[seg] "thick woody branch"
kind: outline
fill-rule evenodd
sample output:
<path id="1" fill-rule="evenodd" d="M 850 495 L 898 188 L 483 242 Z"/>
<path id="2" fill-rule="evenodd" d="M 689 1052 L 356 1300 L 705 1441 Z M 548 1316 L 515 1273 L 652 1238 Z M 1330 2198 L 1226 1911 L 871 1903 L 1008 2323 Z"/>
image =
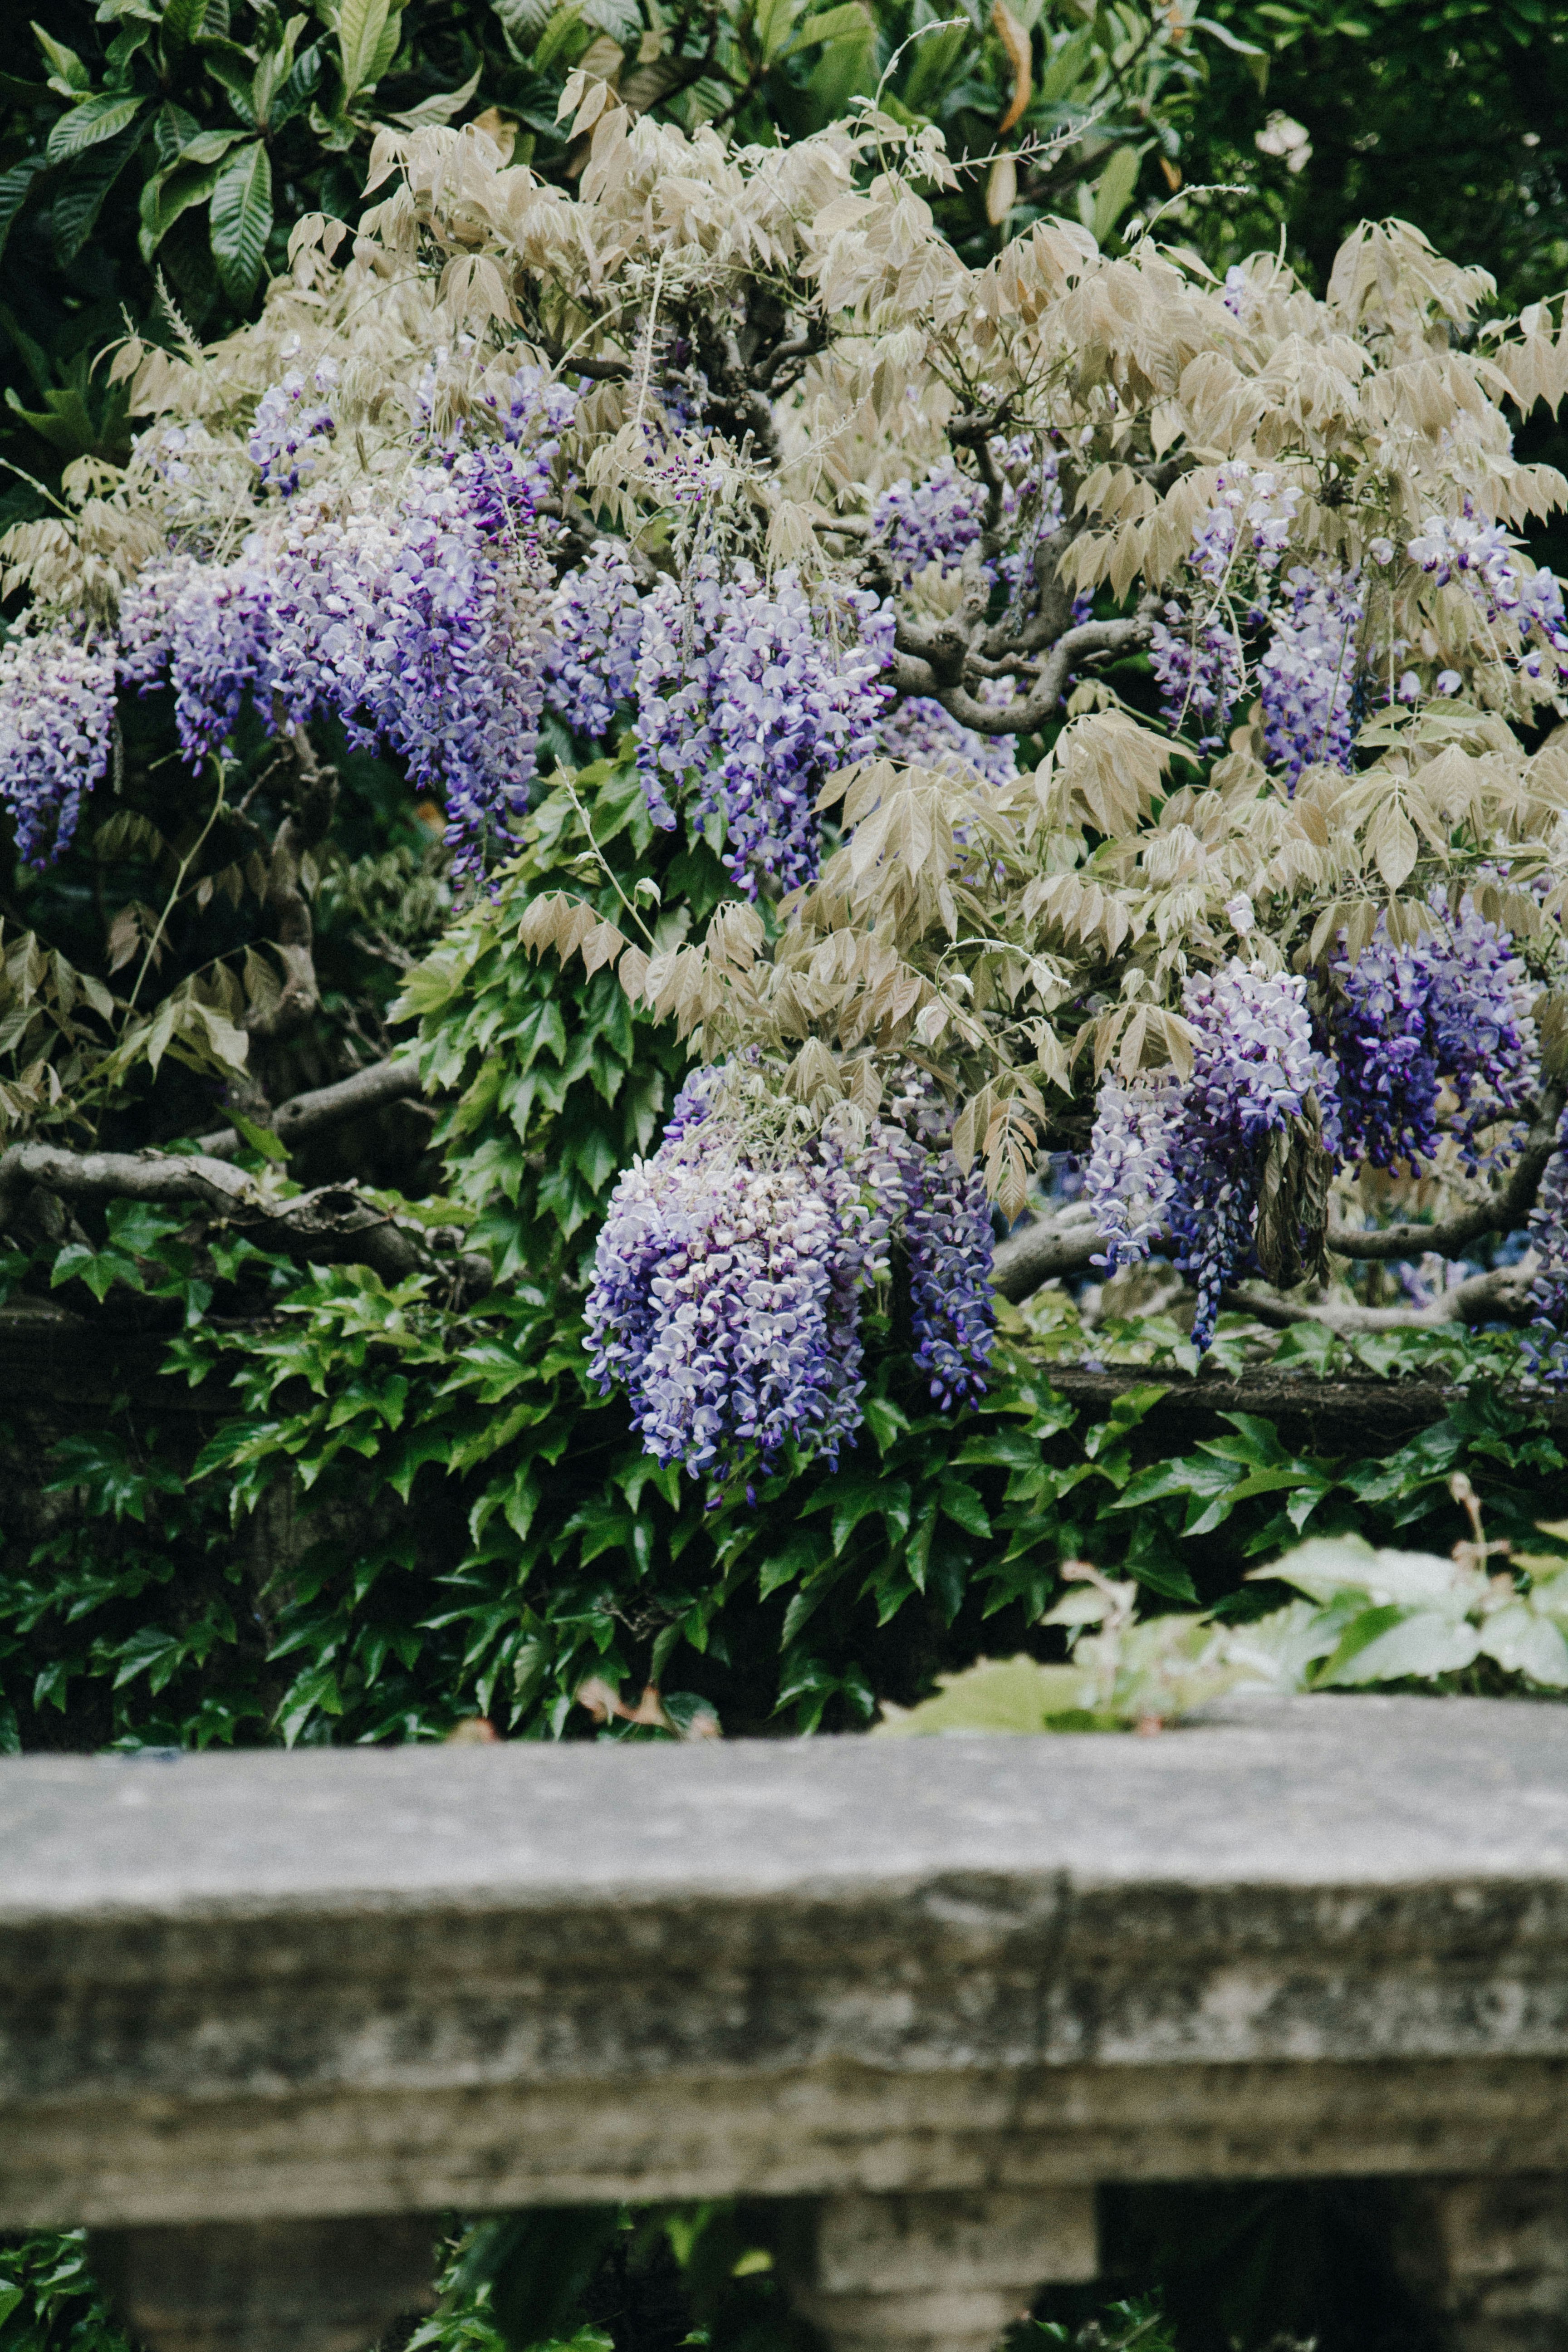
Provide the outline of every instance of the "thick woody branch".
<path id="1" fill-rule="evenodd" d="M 1534 1260 L 1477 1275 L 1446 1291 L 1426 1307 L 1371 1307 L 1334 1301 L 1313 1306 L 1288 1301 L 1251 1285 L 1238 1286 L 1222 1294 L 1225 1306 L 1278 1329 L 1311 1323 L 1341 1335 L 1439 1328 L 1456 1323 L 1473 1325 L 1501 1319 L 1522 1319 L 1528 1317 Z"/>
<path id="2" fill-rule="evenodd" d="M 271 1116 L 270 1128 L 290 1154 L 316 1135 L 355 1118 L 366 1116 L 395 1102 L 417 1097 L 422 1090 L 416 1064 L 407 1059 L 391 1059 L 371 1066 L 329 1086 L 289 1098 Z M 215 1160 L 233 1160 L 242 1147 L 242 1139 L 236 1129 L 226 1127 L 197 1139 L 200 1153 Z"/>
<path id="3" fill-rule="evenodd" d="M 223 1214 L 253 1194 L 252 1181 L 214 1156 L 95 1151 L 79 1153 L 37 1141 L 15 1144 L 0 1155 L 0 1227 L 7 1222 L 26 1186 L 37 1185 L 67 1200 L 96 1200 L 120 1197 L 162 1204 L 186 1202 Z"/>
<path id="4" fill-rule="evenodd" d="M 997 1245 L 993 1261 L 993 1286 L 1005 1297 L 1017 1305 L 1052 1278 L 1086 1272 L 1106 1244 L 1085 1211 L 1060 1218 L 1038 1218 L 1012 1233 Z"/>
<path id="5" fill-rule="evenodd" d="M 751 373 L 752 385 L 759 393 L 773 393 L 781 371 L 795 369 L 795 363 L 804 362 L 826 347 L 826 327 L 819 320 L 814 320 L 804 331 L 779 343 L 753 363 Z"/>
<path id="6" fill-rule="evenodd" d="M 902 694 L 935 698 L 959 723 L 988 735 L 1036 733 L 1055 715 L 1073 668 L 1096 655 L 1126 653 L 1146 641 L 1155 609 L 1153 600 L 1146 599 L 1134 616 L 1086 622 L 1064 632 L 1043 660 L 1029 693 L 998 708 L 981 701 L 962 683 L 941 673 L 949 668 L 946 646 L 900 626 L 893 667 L 894 683 Z"/>
<path id="7" fill-rule="evenodd" d="M 0 1228 L 5 1225 L 30 1184 L 77 1202 L 130 1199 L 162 1205 L 184 1205 L 216 1217 L 265 1249 L 314 1264 L 366 1264 L 390 1282 L 442 1263 L 418 1236 L 405 1229 L 352 1184 L 331 1185 L 283 1201 L 267 1197 L 250 1178 L 212 1156 L 160 1153 L 73 1152 L 35 1141 L 15 1145 L 0 1156 Z M 482 1286 L 490 1279 L 488 1261 L 464 1257 L 456 1263 L 466 1286 Z"/>
<path id="8" fill-rule="evenodd" d="M 294 729 L 289 740 L 300 780 L 295 808 L 280 824 L 271 852 L 263 908 L 271 943 L 283 966 L 284 981 L 280 994 L 270 1005 L 251 1005 L 241 1024 L 253 1037 L 276 1042 L 297 1034 L 319 1010 L 320 994 L 313 961 L 313 926 L 309 903 L 300 884 L 303 860 L 327 836 L 335 809 L 338 787 L 335 770 L 321 767 L 303 728 Z"/>
<path id="9" fill-rule="evenodd" d="M 1489 1233 L 1505 1233 L 1523 1225 L 1534 1202 L 1543 1171 L 1557 1147 L 1557 1135 L 1565 1098 L 1561 1087 L 1543 1092 L 1528 1139 L 1506 1182 L 1489 1200 L 1440 1223 L 1428 1224 L 1405 1223 L 1365 1231 L 1337 1227 L 1329 1231 L 1325 1240 L 1329 1250 L 1351 1258 L 1384 1261 L 1433 1252 L 1447 1257 L 1460 1256 L 1470 1243 Z"/>

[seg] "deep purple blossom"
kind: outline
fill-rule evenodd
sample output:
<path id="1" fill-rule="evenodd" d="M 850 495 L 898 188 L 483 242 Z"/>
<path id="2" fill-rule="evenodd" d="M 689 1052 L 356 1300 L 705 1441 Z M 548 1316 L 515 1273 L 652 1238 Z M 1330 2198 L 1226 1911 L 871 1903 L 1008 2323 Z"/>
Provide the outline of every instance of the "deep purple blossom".
<path id="1" fill-rule="evenodd" d="M 1314 1046 L 1304 979 L 1234 961 L 1214 975 L 1194 975 L 1184 988 L 1183 1013 L 1195 1033 L 1193 1070 L 1187 1080 L 1110 1081 L 1101 1090 L 1086 1182 L 1099 1228 L 1109 1245 L 1103 1263 L 1113 1265 L 1142 1257 L 1163 1227 L 1174 1236 L 1176 1265 L 1194 1279 L 1199 1296 L 1193 1337 L 1200 1350 L 1210 1345 L 1223 1290 L 1244 1260 L 1254 1232 L 1265 1155 L 1270 1138 L 1306 1115 L 1312 1097 L 1330 1147 L 1338 1139 L 1337 1103 L 1332 1066 Z"/>
<path id="2" fill-rule="evenodd" d="M 608 734 L 616 709 L 635 700 L 642 641 L 642 607 L 630 560 L 622 542 L 601 538 L 582 564 L 563 577 L 555 590 L 549 613 L 548 702 L 577 733 L 597 740 Z"/>
<path id="3" fill-rule="evenodd" d="M 1529 1012 L 1531 991 L 1507 934 L 1481 919 L 1468 900 L 1454 918 L 1439 896 L 1432 902 L 1436 926 L 1412 945 L 1394 947 L 1381 919 L 1372 940 L 1354 964 L 1342 953 L 1332 967 L 1338 986 L 1330 1028 L 1338 1070 L 1346 1156 L 1380 1167 L 1425 1173 L 1438 1150 L 1440 1095 L 1447 1088 L 1459 1113 L 1454 1125 L 1463 1163 L 1473 1173 L 1479 1164 L 1479 1139 L 1485 1128 L 1522 1109 L 1535 1082 L 1535 1035 Z"/>
<path id="4" fill-rule="evenodd" d="M 1285 768 L 1292 785 L 1305 766 L 1320 762 L 1348 769 L 1354 733 L 1352 714 L 1358 658 L 1357 634 L 1365 610 L 1357 572 L 1324 573 L 1299 565 L 1288 573 L 1290 603 L 1277 602 L 1270 610 L 1271 638 L 1258 665 L 1267 747 L 1270 759 Z"/>
<path id="5" fill-rule="evenodd" d="M 724 860 L 734 879 L 754 896 L 763 877 L 787 890 L 816 877 L 819 851 L 815 800 L 827 772 L 875 749 L 877 721 L 891 692 L 882 679 L 891 653 L 892 610 L 860 592 L 842 593 L 830 605 L 816 605 L 787 570 L 765 584 L 745 562 L 724 579 L 714 557 L 695 565 L 683 588 L 662 579 L 643 601 L 641 649 L 637 679 L 638 764 L 651 812 L 661 826 L 675 824 L 671 794 L 687 794 L 699 819 L 721 814 L 728 838 Z"/>
<path id="6" fill-rule="evenodd" d="M 61 635 L 37 636 L 20 632 L 0 647 L 0 798 L 13 815 L 19 852 L 28 864 L 39 868 L 59 857 L 74 837 L 83 799 L 106 772 L 112 740 L 115 684 L 114 649 L 108 644 L 82 645 Z"/>

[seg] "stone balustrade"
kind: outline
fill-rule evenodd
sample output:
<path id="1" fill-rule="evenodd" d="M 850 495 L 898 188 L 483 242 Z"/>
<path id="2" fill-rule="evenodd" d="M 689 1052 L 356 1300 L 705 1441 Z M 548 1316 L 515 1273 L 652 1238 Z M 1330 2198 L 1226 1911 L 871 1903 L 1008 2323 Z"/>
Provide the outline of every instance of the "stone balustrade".
<path id="1" fill-rule="evenodd" d="M 1568 1711 L 1549 1704 L 1361 1696 L 1227 1702 L 1203 1723 L 1157 1736 L 443 1748 L 0 1761 L 0 2229 L 89 2224 L 103 2278 L 153 2352 L 353 2352 L 427 2289 L 433 2218 L 442 2211 L 733 2195 L 779 2200 L 779 2259 L 792 2293 L 836 2352 L 983 2352 L 1041 2283 L 1094 2276 L 1096 2190 L 1102 2183 L 1363 2176 L 1382 2181 L 1405 2268 L 1453 2352 L 1560 2352 L 1568 2343 Z"/>

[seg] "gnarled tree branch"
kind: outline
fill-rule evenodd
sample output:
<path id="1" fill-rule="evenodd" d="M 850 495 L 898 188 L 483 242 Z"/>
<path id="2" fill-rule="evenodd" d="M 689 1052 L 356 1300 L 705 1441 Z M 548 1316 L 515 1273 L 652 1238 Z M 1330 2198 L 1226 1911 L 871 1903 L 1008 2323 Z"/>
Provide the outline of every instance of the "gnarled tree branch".
<path id="1" fill-rule="evenodd" d="M 1405 1223 L 1364 1231 L 1342 1227 L 1331 1228 L 1326 1237 L 1327 1249 L 1345 1256 L 1366 1260 L 1391 1260 L 1431 1251 L 1450 1258 L 1461 1255 L 1468 1244 L 1488 1233 L 1513 1231 L 1522 1225 L 1534 1203 L 1542 1177 L 1555 1150 L 1564 1102 L 1564 1090 L 1554 1087 L 1542 1092 L 1527 1141 L 1506 1182 L 1488 1201 L 1435 1224 Z"/>
<path id="2" fill-rule="evenodd" d="M 1156 600 L 1145 598 L 1136 614 L 1115 619 L 1089 621 L 1066 630 L 1042 659 L 1029 692 L 999 708 L 980 701 L 954 674 L 969 667 L 968 647 L 951 626 L 926 634 L 899 626 L 893 667 L 894 683 L 901 694 L 934 698 L 961 724 L 987 734 L 1037 732 L 1056 712 L 1073 667 L 1095 655 L 1127 652 L 1146 641 L 1157 608 Z"/>
<path id="3" fill-rule="evenodd" d="M 285 1102 L 271 1115 L 270 1129 L 291 1153 L 315 1135 L 357 1117 L 367 1115 L 394 1102 L 418 1097 L 422 1091 L 416 1063 L 410 1059 L 390 1059 L 370 1066 L 328 1086 L 304 1093 Z M 242 1139 L 234 1128 L 223 1128 L 197 1139 L 198 1152 L 214 1160 L 232 1160 L 242 1147 Z"/>
<path id="4" fill-rule="evenodd" d="M 426 1237 L 402 1226 L 353 1184 L 329 1185 L 283 1201 L 267 1196 L 251 1178 L 215 1157 L 159 1152 L 74 1152 L 39 1142 L 15 1144 L 0 1157 L 0 1227 L 6 1225 L 29 1184 L 73 1201 L 129 1199 L 163 1205 L 185 1204 L 216 1217 L 262 1247 L 311 1264 L 357 1263 L 368 1265 L 389 1282 L 451 1262 L 430 1249 Z M 484 1286 L 491 1278 L 488 1260 L 463 1256 L 456 1266 L 467 1287 Z"/>
<path id="5" fill-rule="evenodd" d="M 1531 1256 L 1513 1265 L 1475 1275 L 1439 1296 L 1426 1307 L 1372 1307 L 1348 1303 L 1307 1304 L 1289 1301 L 1247 1284 L 1223 1292 L 1223 1305 L 1278 1329 L 1312 1323 L 1340 1335 L 1437 1328 L 1456 1322 L 1472 1325 L 1500 1319 L 1524 1319 L 1530 1312 L 1530 1293 L 1535 1261 Z"/>
<path id="6" fill-rule="evenodd" d="M 993 1286 L 1005 1298 L 1018 1304 L 1056 1276 L 1086 1272 L 1106 1246 L 1086 1207 L 1055 1218 L 1037 1218 L 1010 1234 L 997 1245 L 993 1261 Z"/>

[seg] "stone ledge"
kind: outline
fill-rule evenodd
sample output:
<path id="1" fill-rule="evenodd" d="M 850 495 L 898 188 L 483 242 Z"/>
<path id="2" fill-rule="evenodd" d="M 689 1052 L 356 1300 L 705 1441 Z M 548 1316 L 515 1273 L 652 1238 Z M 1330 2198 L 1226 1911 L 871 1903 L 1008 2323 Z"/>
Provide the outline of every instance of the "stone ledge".
<path id="1" fill-rule="evenodd" d="M 269 1753 L 135 1760 L 32 1758 L 0 1764 L 0 2226 L 388 2211 L 701 2194 L 1064 2186 L 1111 2179 L 1557 2168 L 1568 2156 L 1568 1709 L 1503 1701 L 1328 1697 L 1226 1703 L 1210 1721 L 1152 1739 L 1112 1737 Z"/>

